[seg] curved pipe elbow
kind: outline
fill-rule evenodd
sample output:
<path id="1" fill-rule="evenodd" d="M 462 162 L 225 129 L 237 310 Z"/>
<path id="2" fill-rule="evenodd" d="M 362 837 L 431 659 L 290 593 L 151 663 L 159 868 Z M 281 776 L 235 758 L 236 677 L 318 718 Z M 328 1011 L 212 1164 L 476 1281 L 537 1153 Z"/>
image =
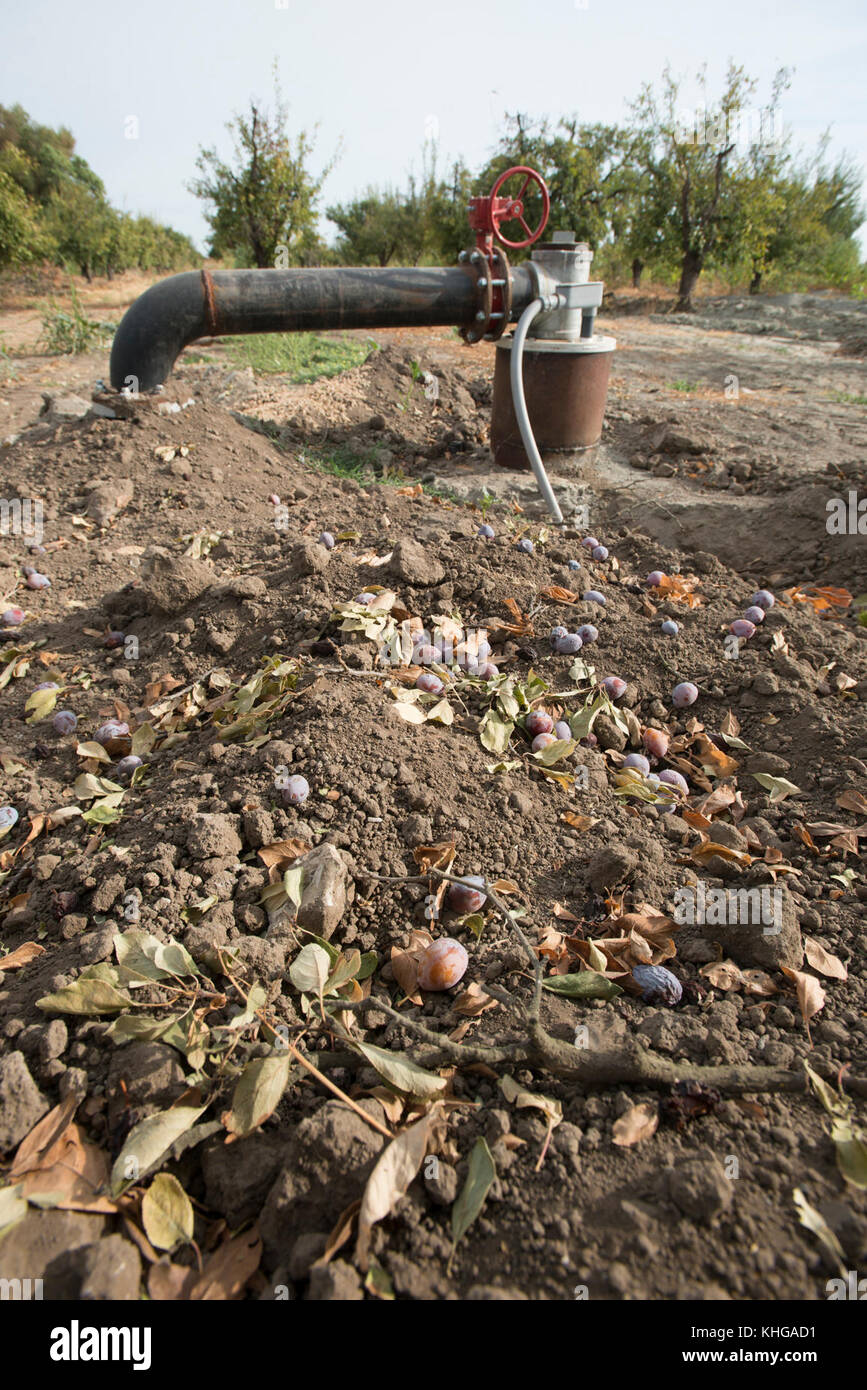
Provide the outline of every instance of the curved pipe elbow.
<path id="1" fill-rule="evenodd" d="M 113 340 L 110 358 L 110 382 L 115 391 L 125 389 L 134 392 L 147 392 L 164 383 L 183 348 L 208 332 L 204 281 L 201 272 L 183 272 L 159 282 L 148 289 L 134 302 L 123 317 Z"/>

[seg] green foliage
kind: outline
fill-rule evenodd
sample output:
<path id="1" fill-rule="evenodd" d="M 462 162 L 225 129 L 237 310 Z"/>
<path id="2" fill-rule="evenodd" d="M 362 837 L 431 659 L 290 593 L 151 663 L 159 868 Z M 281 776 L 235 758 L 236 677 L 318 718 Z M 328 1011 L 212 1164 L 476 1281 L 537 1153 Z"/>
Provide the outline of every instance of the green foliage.
<path id="1" fill-rule="evenodd" d="M 20 106 L 0 109 L 0 267 L 16 267 L 43 260 L 78 269 L 89 280 L 93 273 L 108 274 L 134 267 L 146 270 L 174 270 L 193 263 L 199 258 L 191 241 L 183 235 L 146 218 L 120 213 L 108 203 L 102 181 L 74 149 L 74 137 L 65 127 L 58 130 L 36 124 Z"/>
<path id="2" fill-rule="evenodd" d="M 110 339 L 116 326 L 111 323 L 104 323 L 89 319 L 82 310 L 74 285 L 70 282 L 71 307 L 68 311 L 61 308 L 53 299 L 42 317 L 42 331 L 39 341 L 45 352 L 50 355 L 83 353 Z"/>
<path id="3" fill-rule="evenodd" d="M 288 109 L 282 98 L 275 69 L 273 115 L 251 99 L 249 114 L 236 115 L 227 127 L 235 142 L 233 163 L 226 163 L 213 148 L 200 150 L 196 163 L 201 176 L 191 182 L 189 189 L 211 206 L 206 215 L 211 230 L 210 247 L 212 254 L 232 258 L 239 266 L 251 265 L 261 268 L 315 263 L 321 251 L 317 229 L 319 194 L 331 167 L 330 162 L 318 177 L 307 166 L 314 147 L 314 137 L 303 129 L 294 139 L 287 132 Z"/>
<path id="4" fill-rule="evenodd" d="M 0 166 L 0 269 L 8 267 L 18 267 L 40 260 L 47 254 L 49 247 L 48 241 L 39 223 L 38 210 L 7 171 Z"/>
<path id="5" fill-rule="evenodd" d="M 287 334 L 267 334 L 233 337 L 223 340 L 230 357 L 241 366 L 250 366 L 258 374 L 286 374 L 294 383 L 305 383 L 333 376 L 363 363 L 370 353 L 373 344 L 343 337 L 325 337 L 309 333 L 291 333 Z"/>

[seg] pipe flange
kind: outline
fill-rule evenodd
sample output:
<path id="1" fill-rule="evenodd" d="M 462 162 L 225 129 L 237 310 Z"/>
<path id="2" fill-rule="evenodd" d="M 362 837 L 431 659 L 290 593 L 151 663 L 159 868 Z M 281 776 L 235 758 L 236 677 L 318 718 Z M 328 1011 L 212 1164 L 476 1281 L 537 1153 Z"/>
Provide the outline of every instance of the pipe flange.
<path id="1" fill-rule="evenodd" d="M 484 335 L 486 341 L 497 341 L 507 329 L 511 319 L 513 290 L 511 271 L 507 255 L 503 248 L 495 247 L 492 253 L 491 264 L 493 296 L 493 305 L 488 330 Z"/>
<path id="2" fill-rule="evenodd" d="M 478 248 L 471 251 L 460 253 L 466 269 L 475 276 L 476 302 L 476 310 L 473 322 L 461 327 L 460 332 L 465 342 L 471 345 L 481 341 L 490 328 L 493 303 L 493 293 L 491 268 L 487 258 Z"/>

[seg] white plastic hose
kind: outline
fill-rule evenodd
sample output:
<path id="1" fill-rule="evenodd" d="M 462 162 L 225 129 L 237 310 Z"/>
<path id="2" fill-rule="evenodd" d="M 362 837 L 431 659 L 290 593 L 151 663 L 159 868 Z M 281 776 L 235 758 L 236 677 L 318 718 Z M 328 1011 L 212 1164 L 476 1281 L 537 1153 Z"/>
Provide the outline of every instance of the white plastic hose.
<path id="1" fill-rule="evenodd" d="M 564 518 L 545 470 L 531 427 L 527 410 L 523 382 L 523 357 L 525 341 L 529 327 L 534 319 L 546 306 L 541 298 L 535 298 L 525 309 L 515 329 L 512 343 L 510 372 L 513 403 L 523 445 L 543 498 L 556 524 L 565 525 Z"/>

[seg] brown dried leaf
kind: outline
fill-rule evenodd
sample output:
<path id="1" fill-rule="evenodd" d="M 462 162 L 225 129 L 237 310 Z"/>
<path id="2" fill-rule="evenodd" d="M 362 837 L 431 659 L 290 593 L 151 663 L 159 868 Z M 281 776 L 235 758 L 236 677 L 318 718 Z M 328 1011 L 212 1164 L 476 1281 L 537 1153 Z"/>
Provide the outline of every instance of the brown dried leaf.
<path id="1" fill-rule="evenodd" d="M 783 974 L 795 984 L 798 1004 L 806 1025 L 808 1036 L 812 1044 L 809 1029 L 810 1019 L 823 1008 L 826 1001 L 826 994 L 819 981 L 813 976 L 786 966 L 781 966 Z"/>
<path id="2" fill-rule="evenodd" d="M 820 973 L 828 977 L 844 980 L 848 979 L 848 971 L 844 963 L 835 955 L 830 952 L 815 939 L 808 936 L 804 938 L 805 955 L 808 964 Z"/>
<path id="3" fill-rule="evenodd" d="M 413 851 L 413 858 L 424 873 L 432 869 L 438 869 L 447 872 L 455 856 L 455 842 L 451 840 L 430 845 L 419 845 Z"/>
<path id="4" fill-rule="evenodd" d="M 26 942 L 8 955 L 0 957 L 0 971 L 6 972 L 20 968 L 39 956 L 45 953 L 45 948 L 34 942 Z"/>
<path id="5" fill-rule="evenodd" d="M 273 867 L 281 868 L 306 854 L 312 847 L 309 841 L 298 838 L 287 838 L 262 847 L 258 851 L 258 856 L 269 869 Z"/>
<path id="6" fill-rule="evenodd" d="M 203 1272 L 192 1286 L 189 1295 L 190 1300 L 234 1300 L 240 1298 L 246 1284 L 258 1268 L 262 1252 L 262 1243 L 257 1227 L 253 1228 L 244 1234 L 227 1239 L 206 1261 Z"/>
<path id="7" fill-rule="evenodd" d="M 861 815 L 867 814 L 867 798 L 860 792 L 854 789 L 848 789 L 839 795 L 836 799 L 837 805 L 842 809 L 849 810 Z"/>
<path id="8" fill-rule="evenodd" d="M 484 992 L 481 986 L 475 980 L 458 996 L 453 1005 L 453 1012 L 470 1018 L 478 1016 L 487 1010 L 498 1006 L 497 1002 Z"/>

